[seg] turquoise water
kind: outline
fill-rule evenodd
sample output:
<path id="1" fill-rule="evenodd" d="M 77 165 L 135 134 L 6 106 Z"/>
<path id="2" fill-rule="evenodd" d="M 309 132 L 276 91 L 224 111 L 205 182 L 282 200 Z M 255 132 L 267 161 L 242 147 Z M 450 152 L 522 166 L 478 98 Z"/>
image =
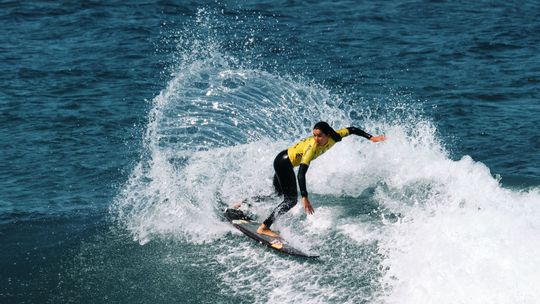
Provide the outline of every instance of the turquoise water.
<path id="1" fill-rule="evenodd" d="M 5 303 L 292 303 L 535 303 L 540 296 L 534 284 L 540 280 L 536 270 L 540 264 L 540 166 L 540 102 L 540 7 L 536 2 L 494 3 L 389 1 L 382 3 L 343 1 L 300 2 L 218 1 L 182 3 L 163 1 L 130 3 L 93 1 L 77 3 L 31 2 L 0 2 L 0 137 L 0 302 Z M 224 207 L 249 196 L 271 194 L 272 160 L 279 151 L 308 134 L 313 123 L 324 119 L 337 128 L 354 125 L 389 139 L 377 145 L 358 138 L 348 138 L 314 162 L 306 176 L 316 214 L 307 218 L 299 207 L 292 210 L 275 225 L 296 247 L 322 255 L 316 262 L 274 254 L 239 234 L 220 216 Z M 250 211 L 263 218 L 279 201 L 254 202 Z"/>

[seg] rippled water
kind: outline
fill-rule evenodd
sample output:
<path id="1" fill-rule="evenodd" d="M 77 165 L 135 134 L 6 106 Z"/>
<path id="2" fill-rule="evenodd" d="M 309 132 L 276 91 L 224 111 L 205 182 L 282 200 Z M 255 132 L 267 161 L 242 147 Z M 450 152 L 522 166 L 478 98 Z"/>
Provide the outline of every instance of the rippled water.
<path id="1" fill-rule="evenodd" d="M 540 12 L 537 2 L 506 3 L 414 2 L 357 3 L 348 1 L 303 3 L 289 1 L 236 3 L 231 1 L 177 4 L 164 1 L 131 3 L 94 1 L 77 3 L 1 2 L 0 89 L 0 228 L 1 252 L 0 299 L 2 303 L 70 302 L 295 303 L 533 303 L 540 297 L 533 284 L 538 283 L 540 194 L 539 146 Z M 272 159 L 280 150 L 309 134 L 312 124 L 323 119 L 338 127 L 354 125 L 388 137 L 388 142 L 374 144 L 359 138 L 347 138 L 312 164 L 306 178 L 316 213 L 308 218 L 296 207 L 276 223 L 276 228 L 297 247 L 322 255 L 314 262 L 275 254 L 250 241 L 225 222 L 221 215 L 224 207 L 243 198 L 271 194 Z M 276 198 L 254 203 L 250 211 L 263 218 L 280 201 Z"/>

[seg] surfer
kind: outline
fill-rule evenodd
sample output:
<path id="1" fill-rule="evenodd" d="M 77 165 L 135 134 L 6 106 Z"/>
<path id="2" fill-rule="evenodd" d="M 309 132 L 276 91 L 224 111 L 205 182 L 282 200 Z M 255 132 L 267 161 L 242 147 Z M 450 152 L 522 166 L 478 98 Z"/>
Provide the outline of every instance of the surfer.
<path id="1" fill-rule="evenodd" d="M 278 194 L 284 196 L 284 200 L 278 205 L 264 222 L 257 228 L 257 233 L 275 237 L 280 236 L 270 228 L 276 218 L 287 212 L 297 204 L 298 195 L 295 174 L 293 168 L 299 166 L 297 178 L 304 209 L 307 214 L 313 214 L 314 210 L 308 198 L 305 175 L 309 167 L 310 162 L 314 160 L 329 149 L 343 138 L 351 134 L 361 136 L 374 142 L 385 141 L 385 135 L 373 136 L 358 128 L 354 127 L 344 128 L 336 131 L 327 123 L 322 121 L 315 124 L 313 128 L 313 135 L 300 141 L 277 155 L 274 161 L 275 174 L 273 180 L 273 184 Z"/>

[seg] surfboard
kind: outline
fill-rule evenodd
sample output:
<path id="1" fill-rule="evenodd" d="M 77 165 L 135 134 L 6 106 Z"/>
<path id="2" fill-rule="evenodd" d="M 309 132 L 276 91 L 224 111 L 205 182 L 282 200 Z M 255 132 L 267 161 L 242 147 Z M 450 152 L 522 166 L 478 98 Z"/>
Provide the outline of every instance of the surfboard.
<path id="1" fill-rule="evenodd" d="M 308 254 L 300 250 L 295 248 L 289 244 L 281 237 L 273 237 L 256 233 L 261 224 L 253 220 L 248 216 L 244 214 L 241 210 L 232 208 L 227 208 L 224 214 L 227 219 L 233 226 L 252 239 L 263 245 L 275 250 L 281 253 L 293 256 L 308 258 L 316 258 L 320 256 L 316 255 Z"/>

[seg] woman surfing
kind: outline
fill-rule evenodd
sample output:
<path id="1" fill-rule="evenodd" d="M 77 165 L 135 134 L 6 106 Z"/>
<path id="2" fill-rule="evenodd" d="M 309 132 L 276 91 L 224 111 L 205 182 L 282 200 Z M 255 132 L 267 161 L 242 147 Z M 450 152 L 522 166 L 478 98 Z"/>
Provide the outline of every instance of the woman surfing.
<path id="1" fill-rule="evenodd" d="M 305 176 L 311 162 L 328 150 L 343 138 L 352 134 L 366 138 L 374 142 L 385 141 L 385 135 L 373 136 L 358 128 L 354 127 L 344 128 L 336 131 L 327 123 L 322 121 L 315 124 L 313 128 L 313 135 L 300 141 L 277 155 L 274 161 L 275 174 L 273 180 L 274 187 L 278 194 L 284 196 L 284 200 L 277 206 L 263 223 L 257 228 L 257 233 L 274 237 L 280 237 L 277 233 L 271 230 L 270 228 L 276 218 L 287 212 L 296 205 L 298 196 L 296 179 L 297 179 L 304 209 L 307 214 L 313 214 L 314 210 L 308 198 Z M 294 168 L 299 166 L 297 178 L 295 176 Z"/>

